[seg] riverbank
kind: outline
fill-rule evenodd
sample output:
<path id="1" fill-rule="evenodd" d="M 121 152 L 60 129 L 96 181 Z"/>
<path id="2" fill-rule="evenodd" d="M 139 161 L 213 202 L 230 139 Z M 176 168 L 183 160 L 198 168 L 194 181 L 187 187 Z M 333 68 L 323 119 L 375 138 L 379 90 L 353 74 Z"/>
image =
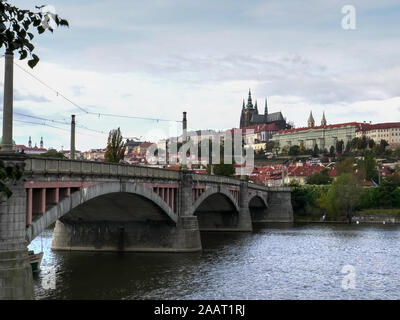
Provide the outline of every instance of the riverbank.
<path id="1" fill-rule="evenodd" d="M 400 224 L 400 209 L 396 209 L 392 208 L 393 209 L 367 209 L 356 212 L 352 218 L 352 223 L 366 223 L 389 224 Z M 341 216 L 341 220 L 332 221 L 314 220 L 312 218 L 308 219 L 296 219 L 296 217 L 294 222 L 299 223 L 307 223 L 336 224 L 344 224 L 348 223 L 347 219 Z"/>
<path id="2" fill-rule="evenodd" d="M 359 212 L 353 216 L 352 221 L 362 223 L 387 223 L 400 224 L 400 209 L 367 209 Z"/>

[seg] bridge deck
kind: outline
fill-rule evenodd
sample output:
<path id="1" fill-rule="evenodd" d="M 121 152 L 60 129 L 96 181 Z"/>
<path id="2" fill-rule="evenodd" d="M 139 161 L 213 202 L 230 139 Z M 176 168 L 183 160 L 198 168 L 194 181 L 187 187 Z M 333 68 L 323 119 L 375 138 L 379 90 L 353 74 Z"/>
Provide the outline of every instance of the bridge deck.
<path id="1" fill-rule="evenodd" d="M 68 160 L 48 158 L 33 157 L 25 160 L 25 174 L 62 174 L 86 176 L 91 175 L 113 177 L 144 178 L 149 178 L 173 180 L 180 181 L 180 171 L 151 167 L 123 164 L 107 163 L 79 160 Z M 207 183 L 224 184 L 240 186 L 240 179 L 213 175 L 208 175 L 193 173 L 192 175 L 194 183 Z M 268 187 L 251 183 L 248 186 L 249 189 L 264 191 L 290 191 L 290 188 L 282 187 Z"/>

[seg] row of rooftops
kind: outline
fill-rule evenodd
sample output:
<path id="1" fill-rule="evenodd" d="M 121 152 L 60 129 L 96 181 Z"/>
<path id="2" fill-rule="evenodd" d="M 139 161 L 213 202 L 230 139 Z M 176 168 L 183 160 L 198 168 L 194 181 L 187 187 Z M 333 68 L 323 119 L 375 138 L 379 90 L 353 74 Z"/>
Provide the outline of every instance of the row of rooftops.
<path id="1" fill-rule="evenodd" d="M 343 123 L 337 124 L 325 125 L 309 127 L 304 127 L 291 129 L 281 130 L 278 131 L 277 134 L 290 133 L 291 133 L 310 130 L 327 129 L 339 128 L 344 127 L 356 127 L 357 129 L 361 129 L 361 127 L 367 124 L 355 122 L 351 122 L 347 123 Z"/>
<path id="2" fill-rule="evenodd" d="M 36 147 L 30 147 L 23 145 L 18 145 L 20 144 L 16 145 L 15 144 L 15 148 L 21 152 L 22 151 L 26 152 L 25 153 L 33 152 L 37 153 L 35 152 L 43 153 L 49 151 L 45 148 L 41 147 L 37 147 L 37 145 L 34 146 Z"/>
<path id="3" fill-rule="evenodd" d="M 281 164 L 271 166 L 267 166 L 255 167 L 250 178 L 253 182 L 263 184 L 267 180 L 278 180 L 282 179 L 282 174 L 284 171 L 284 175 L 288 177 L 299 178 L 304 178 L 316 173 L 318 173 L 325 169 L 324 166 L 307 164 L 301 165 L 294 165 L 284 166 Z M 385 166 L 379 169 L 381 177 L 387 177 L 393 175 Z M 327 172 L 330 177 L 334 178 L 338 175 L 336 170 L 333 166 L 332 168 L 326 168 L 328 170 Z M 366 181 L 364 185 L 367 186 L 372 185 L 371 181 Z M 400 175 L 400 171 L 394 174 Z"/>
<path id="4" fill-rule="evenodd" d="M 365 131 L 369 131 L 374 130 L 381 129 L 400 128 L 400 122 L 392 122 L 388 123 L 384 123 L 374 124 L 363 123 L 362 126 L 361 130 Z"/>
<path id="5" fill-rule="evenodd" d="M 358 131 L 369 131 L 379 129 L 381 129 L 400 128 L 400 122 L 382 123 L 376 124 L 364 123 L 355 122 L 351 122 L 347 123 L 343 123 L 320 126 L 306 127 L 292 129 L 280 130 L 276 133 L 279 134 L 292 133 L 310 130 L 329 129 L 339 128 L 344 127 L 355 127 L 357 132 Z"/>

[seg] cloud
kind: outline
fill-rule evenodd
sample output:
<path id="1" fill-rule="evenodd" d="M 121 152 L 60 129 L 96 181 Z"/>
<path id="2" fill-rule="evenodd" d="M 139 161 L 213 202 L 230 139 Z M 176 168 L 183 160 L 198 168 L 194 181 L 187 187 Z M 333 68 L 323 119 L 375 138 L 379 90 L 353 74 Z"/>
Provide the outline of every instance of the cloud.
<path id="1" fill-rule="evenodd" d="M 50 100 L 45 97 L 45 96 L 30 92 L 26 91 L 22 91 L 14 88 L 13 93 L 14 102 L 15 101 L 27 101 L 41 103 L 49 102 Z M 3 90 L 1 90 L 0 95 L 0 99 L 2 102 L 3 98 Z M 5 84 L 1 83 L 0 84 L 1 88 L 3 88 Z"/>
<path id="2" fill-rule="evenodd" d="M 83 87 L 85 86 L 79 86 L 75 85 L 70 87 L 72 91 L 74 96 L 79 96 L 83 94 L 85 88 Z"/>
<path id="3" fill-rule="evenodd" d="M 187 111 L 190 129 L 227 128 L 238 126 L 242 100 L 250 87 L 255 99 L 268 99 L 271 112 L 280 110 L 298 126 L 305 125 L 309 111 L 313 110 L 317 119 L 325 109 L 329 123 L 370 120 L 377 122 L 392 121 L 399 111 L 400 73 L 398 32 L 400 25 L 398 17 L 400 10 L 396 0 L 353 0 L 357 13 L 357 29 L 351 32 L 344 31 L 339 25 L 342 17 L 340 1 L 313 1 L 255 0 L 250 3 L 234 0 L 206 1 L 164 0 L 134 1 L 68 1 L 54 0 L 52 3 L 60 15 L 68 19 L 72 27 L 56 30 L 54 35 L 46 34 L 34 38 L 36 49 L 41 60 L 33 73 L 82 107 L 91 111 L 180 120 L 183 111 Z M 71 114 L 76 114 L 78 124 L 106 132 L 120 126 L 124 136 L 144 136 L 154 128 L 169 131 L 168 123 L 118 118 L 95 117 L 87 114 L 17 69 L 15 73 L 16 107 L 43 117 L 70 120 Z M 56 129 L 26 126 L 15 131 L 24 142 L 28 133 L 43 135 L 52 146 L 69 145 L 69 133 Z M 82 134 L 77 141 L 78 148 L 104 147 L 106 138 L 102 135 L 87 136 L 83 133 L 94 134 L 81 128 Z M 31 3 L 24 0 L 15 0 L 20 7 L 31 7 Z"/>
<path id="4" fill-rule="evenodd" d="M 14 93 L 14 100 L 17 101 L 28 101 L 41 103 L 46 102 L 50 102 L 50 100 L 45 97 L 41 95 L 37 95 L 32 93 L 23 93 L 18 90 L 15 90 Z"/>

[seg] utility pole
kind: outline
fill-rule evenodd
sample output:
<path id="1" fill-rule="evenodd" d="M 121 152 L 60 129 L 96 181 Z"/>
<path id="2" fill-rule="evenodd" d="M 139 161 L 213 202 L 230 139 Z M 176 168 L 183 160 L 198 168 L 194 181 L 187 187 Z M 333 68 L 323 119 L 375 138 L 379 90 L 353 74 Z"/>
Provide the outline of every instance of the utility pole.
<path id="1" fill-rule="evenodd" d="M 75 159 L 75 115 L 72 115 L 71 118 L 71 140 L 70 155 L 70 159 L 73 160 Z"/>
<path id="2" fill-rule="evenodd" d="M 14 56 L 11 50 L 7 49 L 5 53 L 5 63 L 4 86 L 3 123 L 2 141 L 1 148 L 1 152 L 9 153 L 13 152 L 13 141 L 12 137 L 13 133 L 13 58 Z"/>

